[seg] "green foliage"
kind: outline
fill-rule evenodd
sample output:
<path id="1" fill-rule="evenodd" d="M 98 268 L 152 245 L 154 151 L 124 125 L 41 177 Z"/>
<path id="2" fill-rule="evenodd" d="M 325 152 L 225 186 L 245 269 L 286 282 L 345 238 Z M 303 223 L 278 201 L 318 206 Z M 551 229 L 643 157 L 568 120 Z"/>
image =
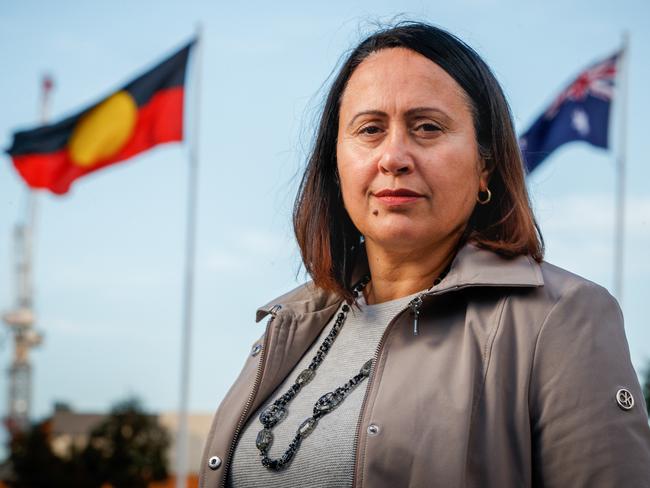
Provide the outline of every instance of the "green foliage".
<path id="1" fill-rule="evenodd" d="M 10 442 L 10 464 L 14 475 L 12 480 L 7 480 L 12 487 L 21 488 L 44 486 L 72 486 L 82 488 L 98 488 L 107 483 L 116 487 L 144 488 L 153 482 L 168 478 L 166 452 L 170 444 L 169 434 L 157 421 L 155 416 L 145 414 L 138 401 L 133 399 L 117 404 L 106 418 L 91 431 L 86 445 L 82 450 L 71 449 L 64 460 L 51 451 L 50 420 L 35 425 L 28 432 L 16 435 Z"/>
<path id="2" fill-rule="evenodd" d="M 59 458 L 52 452 L 49 442 L 49 432 L 50 426 L 49 421 L 44 421 L 33 426 L 28 432 L 17 434 L 10 440 L 10 453 L 9 460 L 13 473 L 13 479 L 7 480 L 12 487 L 21 488 L 48 486 L 70 486 L 89 487 L 94 486 L 84 482 L 85 477 L 83 471 L 79 465 Z"/>
<path id="3" fill-rule="evenodd" d="M 138 402 L 134 400 L 128 400 L 113 408 L 111 415 L 91 432 L 88 444 L 82 455 L 83 465 L 92 472 L 97 481 L 106 482 L 116 486 L 127 486 L 135 488 L 146 487 L 150 482 L 167 478 L 167 460 L 165 455 L 170 442 L 168 433 L 159 426 L 155 417 L 143 414 Z"/>

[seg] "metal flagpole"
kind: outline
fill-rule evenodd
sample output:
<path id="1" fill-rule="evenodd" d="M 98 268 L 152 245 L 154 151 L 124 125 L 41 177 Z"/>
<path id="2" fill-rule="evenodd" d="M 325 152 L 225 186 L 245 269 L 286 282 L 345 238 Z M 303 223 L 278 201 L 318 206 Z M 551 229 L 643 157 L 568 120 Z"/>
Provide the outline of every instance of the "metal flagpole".
<path id="1" fill-rule="evenodd" d="M 193 51 L 194 73 L 193 96 L 194 100 L 192 129 L 189 147 L 189 159 L 186 232 L 185 267 L 185 276 L 183 306 L 183 321 L 182 338 L 180 388 L 180 402 L 178 416 L 177 458 L 176 459 L 176 488 L 186 488 L 187 484 L 188 460 L 188 415 L 190 368 L 190 355 L 192 331 L 196 234 L 197 189 L 198 177 L 199 110 L 200 106 L 200 93 L 202 34 L 201 24 L 197 25 L 196 40 Z"/>
<path id="2" fill-rule="evenodd" d="M 34 190 L 28 188 L 27 219 L 27 251 L 26 251 L 28 267 L 27 274 L 29 282 L 25 285 L 29 288 L 29 293 L 31 298 L 33 285 L 32 266 L 33 239 L 36 221 L 38 202 L 38 193 Z M 50 96 L 54 85 L 50 74 L 45 74 L 42 79 L 41 94 L 40 121 L 42 125 L 46 125 L 49 121 L 50 103 Z M 30 302 L 29 307 L 33 306 Z"/>
<path id="3" fill-rule="evenodd" d="M 626 30 L 623 34 L 623 42 L 619 61 L 620 71 L 618 97 L 620 101 L 619 120 L 618 154 L 616 164 L 616 175 L 617 179 L 616 194 L 614 258 L 614 294 L 621 305 L 623 300 L 623 285 L 625 214 L 626 166 L 627 133 L 626 129 L 627 123 L 627 84 L 629 57 L 629 34 Z"/>
<path id="4" fill-rule="evenodd" d="M 29 296 L 26 306 L 32 309 L 33 291 L 32 259 L 33 255 L 33 239 L 35 231 L 38 203 L 38 195 L 37 191 L 28 188 L 26 218 L 25 241 L 25 281 L 24 285 L 25 289 L 25 296 Z M 40 121 L 42 125 L 46 125 L 49 121 L 50 103 L 50 97 L 53 86 L 53 80 L 49 74 L 45 74 L 42 79 L 41 88 Z"/>

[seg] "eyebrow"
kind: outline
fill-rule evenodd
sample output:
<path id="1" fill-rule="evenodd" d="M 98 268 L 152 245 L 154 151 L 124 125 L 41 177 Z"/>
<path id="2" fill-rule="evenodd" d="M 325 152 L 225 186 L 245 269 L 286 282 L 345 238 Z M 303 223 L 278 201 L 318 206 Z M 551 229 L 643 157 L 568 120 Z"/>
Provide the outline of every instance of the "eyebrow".
<path id="1" fill-rule="evenodd" d="M 416 107 L 411 109 L 410 109 L 405 112 L 405 117 L 410 117 L 420 115 L 420 114 L 434 112 L 439 114 L 448 119 L 451 117 L 444 111 L 438 108 L 432 107 Z M 361 116 L 370 115 L 378 116 L 383 117 L 387 116 L 387 113 L 379 110 L 366 110 L 357 113 L 352 119 L 347 126 L 348 128 L 353 125 L 354 121 Z"/>

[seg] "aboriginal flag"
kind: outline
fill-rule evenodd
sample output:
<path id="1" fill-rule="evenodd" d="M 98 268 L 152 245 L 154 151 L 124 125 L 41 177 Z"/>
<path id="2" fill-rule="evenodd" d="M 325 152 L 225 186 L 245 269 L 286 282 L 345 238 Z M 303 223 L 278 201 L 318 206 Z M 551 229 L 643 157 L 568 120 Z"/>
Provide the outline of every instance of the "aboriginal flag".
<path id="1" fill-rule="evenodd" d="M 57 123 L 15 133 L 12 146 L 8 151 L 18 172 L 29 186 L 36 189 L 47 189 L 57 194 L 67 193 L 73 181 L 89 173 L 125 160 L 158 144 L 183 140 L 183 104 L 186 66 L 190 50 L 196 41 L 192 41 L 170 57 L 112 94 L 88 108 Z"/>

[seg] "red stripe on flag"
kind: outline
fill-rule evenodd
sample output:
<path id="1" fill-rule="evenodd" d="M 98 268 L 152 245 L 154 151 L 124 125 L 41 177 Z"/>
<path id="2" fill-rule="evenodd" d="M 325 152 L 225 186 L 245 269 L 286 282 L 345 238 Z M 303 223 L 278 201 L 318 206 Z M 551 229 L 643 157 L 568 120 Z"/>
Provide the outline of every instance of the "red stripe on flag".
<path id="1" fill-rule="evenodd" d="M 67 147 L 59 151 L 51 153 L 18 155 L 12 157 L 15 167 L 30 187 L 49 190 L 57 194 L 63 194 L 67 192 L 73 181 L 85 175 L 110 165 L 124 161 L 158 144 L 183 140 L 183 107 L 184 91 L 183 86 L 159 91 L 152 97 L 148 103 L 139 108 L 137 120 L 132 136 L 120 151 L 112 157 L 97 163 L 89 167 L 82 167 L 74 164 L 70 158 Z"/>
<path id="2" fill-rule="evenodd" d="M 183 98 L 184 91 L 183 86 L 159 91 L 155 94 L 148 103 L 139 108 L 137 121 L 133 136 L 120 152 L 113 158 L 111 162 L 128 158 L 161 143 L 179 141 L 183 139 Z"/>

